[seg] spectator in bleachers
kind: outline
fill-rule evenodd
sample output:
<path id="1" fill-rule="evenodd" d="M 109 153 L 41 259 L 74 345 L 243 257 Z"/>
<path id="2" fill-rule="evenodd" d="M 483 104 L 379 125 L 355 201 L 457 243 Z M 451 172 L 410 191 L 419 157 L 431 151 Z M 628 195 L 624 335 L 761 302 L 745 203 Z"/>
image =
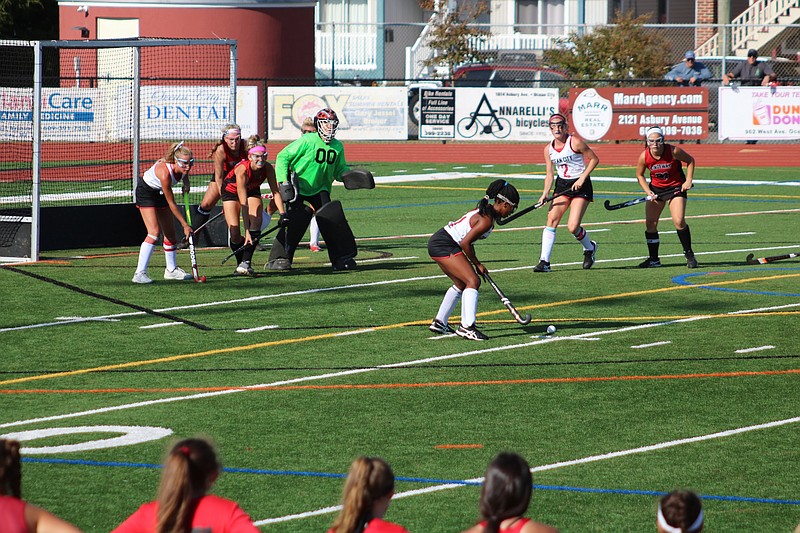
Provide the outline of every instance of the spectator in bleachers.
<path id="1" fill-rule="evenodd" d="M 0 532 L 7 533 L 81 533 L 78 528 L 48 512 L 21 499 L 21 460 L 19 451 L 20 447 L 19 442 L 6 439 L 0 439 Z"/>
<path id="2" fill-rule="evenodd" d="M 701 62 L 696 61 L 694 52 L 690 50 L 685 53 L 684 62 L 674 66 L 670 72 L 665 75 L 665 80 L 674 81 L 679 86 L 700 86 L 702 82 L 711 78 L 711 71 Z"/>
<path id="3" fill-rule="evenodd" d="M 399 525 L 384 521 L 383 517 L 387 510 L 394 492 L 394 475 L 390 466 L 382 459 L 375 457 L 360 457 L 351 464 L 343 491 L 343 498 L 342 511 L 336 518 L 328 533 L 409 533 L 406 529 Z"/>
<path id="4" fill-rule="evenodd" d="M 488 466 L 485 476 L 479 504 L 482 521 L 463 533 L 557 533 L 558 529 L 524 517 L 529 505 L 532 493 L 532 479 L 529 465 L 524 458 L 513 452 L 503 452 L 496 456 Z"/>
<path id="5" fill-rule="evenodd" d="M 704 526 L 704 515 L 700 498 L 692 491 L 674 491 L 663 497 L 659 503 L 657 514 L 657 527 L 659 533 L 698 533 L 702 531 Z"/>
<path id="6" fill-rule="evenodd" d="M 749 86 L 766 86 L 777 78 L 775 73 L 769 63 L 758 60 L 758 51 L 755 49 L 749 49 L 746 61 L 737 63 L 733 70 L 723 76 L 723 84 L 728 85 L 731 81 L 736 79 L 740 80 L 742 85 Z"/>
<path id="7" fill-rule="evenodd" d="M 166 458 L 156 501 L 145 503 L 119 526 L 112 533 L 187 533 L 200 531 L 210 533 L 260 533 L 249 517 L 234 501 L 207 494 L 219 475 L 222 468 L 210 443 L 202 439 L 186 439 L 176 443 Z"/>

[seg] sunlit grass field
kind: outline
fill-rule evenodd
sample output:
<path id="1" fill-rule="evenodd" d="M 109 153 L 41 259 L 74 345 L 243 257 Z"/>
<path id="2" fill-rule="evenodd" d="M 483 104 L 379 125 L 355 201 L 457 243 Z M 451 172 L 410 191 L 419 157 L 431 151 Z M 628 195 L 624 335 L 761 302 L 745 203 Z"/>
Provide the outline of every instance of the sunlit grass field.
<path id="1" fill-rule="evenodd" d="M 602 168 L 593 173 L 595 197 L 583 223 L 599 246 L 595 268 L 582 270 L 582 249 L 563 225 L 558 231 L 550 273 L 534 275 L 547 209 L 537 210 L 496 230 L 475 250 L 519 311 L 534 316 L 529 326 L 516 323 L 487 284 L 480 289 L 478 323 L 491 340 L 480 343 L 433 335 L 427 328 L 449 283 L 426 253 L 427 236 L 473 207 L 492 180 L 503 176 L 520 188 L 523 208 L 540 198 L 543 167 L 353 163 L 384 178 L 373 191 L 336 189 L 359 242 L 358 271 L 332 273 L 326 254 L 299 250 L 291 273 L 264 272 L 268 252 L 255 252 L 256 278 L 233 277 L 227 249 L 200 249 L 197 257 L 207 284 L 163 281 L 164 254 L 157 248 L 151 263 L 152 286 L 131 284 L 139 248 L 48 251 L 41 262 L 0 269 L 3 312 L 0 316 L 0 434 L 24 439 L 23 496 L 91 532 L 110 531 L 142 503 L 154 499 L 164 452 L 175 439 L 202 435 L 215 441 L 226 469 L 213 492 L 238 501 L 264 532 L 324 531 L 331 525 L 347 468 L 356 455 L 381 455 L 395 468 L 397 495 L 385 517 L 415 532 L 458 532 L 477 521 L 480 478 L 492 457 L 501 450 L 516 450 L 532 464 L 536 488 L 528 515 L 566 531 L 654 532 L 659 495 L 677 488 L 691 488 L 704 498 L 707 531 L 791 531 L 800 520 L 800 380 L 800 258 L 748 266 L 745 256 L 766 257 L 800 251 L 800 197 L 796 169 L 699 169 L 686 211 L 700 268 L 689 271 L 669 217 L 660 221 L 662 269 L 638 269 L 646 253 L 643 204 L 610 212 L 602 206 L 642 196 L 630 168 Z M 196 176 L 192 201 L 199 201 L 205 180 Z M 127 441 L 88 445 L 125 435 L 142 435 Z M 188 252 L 179 252 L 179 264 L 189 271 Z"/>

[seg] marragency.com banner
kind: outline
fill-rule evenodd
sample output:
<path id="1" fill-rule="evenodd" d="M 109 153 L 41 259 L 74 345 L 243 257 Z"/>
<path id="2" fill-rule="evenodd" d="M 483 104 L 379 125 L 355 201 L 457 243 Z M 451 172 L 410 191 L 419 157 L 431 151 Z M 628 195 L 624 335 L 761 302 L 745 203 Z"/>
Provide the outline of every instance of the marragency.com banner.
<path id="1" fill-rule="evenodd" d="M 549 116 L 559 110 L 559 97 L 557 89 L 471 88 L 457 88 L 455 92 L 455 119 L 457 140 L 484 141 L 497 141 L 501 140 L 545 142 L 552 139 L 548 125 Z"/>
<path id="2" fill-rule="evenodd" d="M 353 140 L 408 140 L 408 96 L 406 87 L 268 87 L 267 96 L 268 120 L 268 139 L 289 141 L 297 139 L 301 133 L 300 126 L 306 117 L 314 117 L 320 109 L 331 108 L 336 112 L 339 122 L 336 138 L 342 141 Z"/>
<path id="3" fill-rule="evenodd" d="M 779 87 L 719 87 L 719 139 L 745 140 L 776 139 L 782 140 L 800 139 L 800 87 L 791 86 Z"/>

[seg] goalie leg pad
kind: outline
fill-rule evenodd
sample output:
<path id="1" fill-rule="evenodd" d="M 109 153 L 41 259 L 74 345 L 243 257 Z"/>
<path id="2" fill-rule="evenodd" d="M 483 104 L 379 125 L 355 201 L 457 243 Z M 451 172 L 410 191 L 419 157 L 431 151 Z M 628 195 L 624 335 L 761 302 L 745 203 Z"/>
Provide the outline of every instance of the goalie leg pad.
<path id="1" fill-rule="evenodd" d="M 303 237 L 309 225 L 314 212 L 308 206 L 302 205 L 302 207 L 292 207 L 286 211 L 289 221 L 289 225 L 279 230 L 273 242 L 269 258 L 270 264 L 277 259 L 285 259 L 291 262 L 298 244 Z"/>
<path id="2" fill-rule="evenodd" d="M 340 200 L 334 200 L 322 206 L 316 213 L 316 219 L 322 236 L 325 242 L 331 262 L 334 268 L 345 263 L 354 263 L 353 258 L 357 256 L 357 248 L 354 235 L 346 219 Z"/>

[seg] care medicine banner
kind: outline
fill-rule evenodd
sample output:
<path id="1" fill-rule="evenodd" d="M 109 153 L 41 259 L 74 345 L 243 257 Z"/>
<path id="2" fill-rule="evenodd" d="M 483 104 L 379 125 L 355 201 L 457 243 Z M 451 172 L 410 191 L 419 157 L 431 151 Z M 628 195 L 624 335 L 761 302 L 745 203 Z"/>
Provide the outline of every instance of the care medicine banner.
<path id="1" fill-rule="evenodd" d="M 767 87 L 735 87 L 719 87 L 719 138 L 738 140 L 787 140 L 800 139 L 800 87 L 789 86 Z"/>
<path id="2" fill-rule="evenodd" d="M 65 88 L 43 88 L 41 98 L 41 134 L 43 140 L 65 140 L 100 141 L 105 139 L 105 111 L 104 100 L 99 89 Z M 32 141 L 33 90 L 28 88 L 0 88 L 0 141 Z"/>
<path id="3" fill-rule="evenodd" d="M 557 89 L 466 88 L 455 88 L 455 139 L 475 141 L 521 141 L 544 142 L 552 139 L 548 125 L 549 116 L 559 111 L 559 95 Z"/>
<path id="4" fill-rule="evenodd" d="M 273 140 L 293 141 L 301 135 L 301 124 L 306 117 L 314 117 L 320 109 L 331 108 L 336 112 L 339 122 L 336 138 L 342 141 L 353 140 L 408 140 L 408 96 L 406 87 L 285 87 L 268 87 L 267 94 L 268 122 L 268 139 Z"/>
<path id="5" fill-rule="evenodd" d="M 692 140 L 708 138 L 708 87 L 638 88 L 606 88 L 570 89 L 569 94 L 570 119 L 572 130 L 585 139 L 591 141 L 605 140 L 609 141 L 642 140 L 649 126 L 660 126 L 668 138 Z"/>

